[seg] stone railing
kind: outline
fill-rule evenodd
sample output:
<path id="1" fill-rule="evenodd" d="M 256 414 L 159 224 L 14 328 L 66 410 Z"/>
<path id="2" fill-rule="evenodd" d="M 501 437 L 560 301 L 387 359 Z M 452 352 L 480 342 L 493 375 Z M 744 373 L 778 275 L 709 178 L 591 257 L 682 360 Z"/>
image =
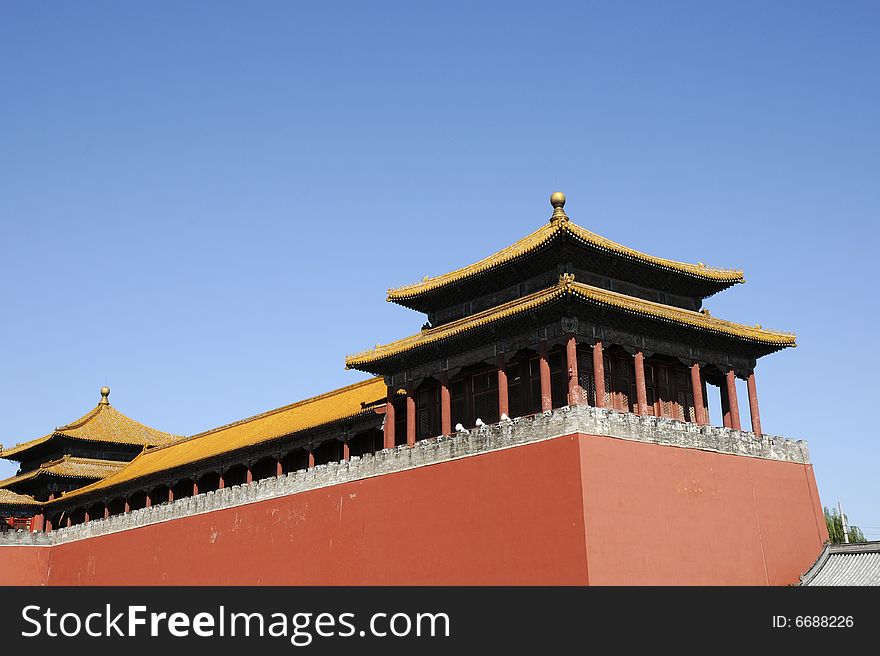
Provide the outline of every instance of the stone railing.
<path id="1" fill-rule="evenodd" d="M 559 408 L 551 412 L 510 420 L 455 434 L 422 440 L 411 449 L 405 445 L 361 457 L 353 457 L 347 462 L 337 462 L 291 473 L 281 477 L 258 480 L 250 484 L 229 487 L 90 522 L 56 530 L 44 535 L 54 544 L 102 535 L 293 494 L 324 487 L 429 465 L 577 433 L 608 437 L 676 447 L 805 464 L 810 462 L 806 442 L 772 436 L 756 436 L 751 433 L 713 426 L 704 426 L 662 418 L 648 417 L 585 406 Z"/>
<path id="2" fill-rule="evenodd" d="M 53 537 L 50 533 L 36 533 L 25 530 L 0 531 L 0 547 L 7 546 L 49 546 L 54 542 Z"/>

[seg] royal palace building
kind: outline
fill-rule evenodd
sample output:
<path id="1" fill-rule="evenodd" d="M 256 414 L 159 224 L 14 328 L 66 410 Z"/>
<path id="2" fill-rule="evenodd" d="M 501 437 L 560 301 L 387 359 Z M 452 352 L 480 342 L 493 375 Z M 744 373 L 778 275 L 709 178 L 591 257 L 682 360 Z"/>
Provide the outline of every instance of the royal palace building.
<path id="1" fill-rule="evenodd" d="M 0 483 L 0 512 L 8 529 L 0 538 L 0 583 L 283 583 L 792 584 L 810 567 L 828 539 L 806 443 L 763 433 L 756 376 L 759 358 L 796 346 L 794 335 L 715 318 L 704 305 L 707 298 L 745 281 L 742 272 L 650 256 L 597 235 L 568 219 L 563 193 L 555 192 L 550 219 L 524 238 L 468 267 L 388 291 L 387 300 L 427 315 L 420 331 L 346 358 L 346 368 L 374 375 L 367 380 L 187 438 L 159 431 L 130 419 L 111 406 L 106 387 L 95 410 L 45 436 L 0 451 L 0 456 L 21 463 L 18 474 Z M 747 396 L 738 397 L 737 379 L 746 382 Z"/>

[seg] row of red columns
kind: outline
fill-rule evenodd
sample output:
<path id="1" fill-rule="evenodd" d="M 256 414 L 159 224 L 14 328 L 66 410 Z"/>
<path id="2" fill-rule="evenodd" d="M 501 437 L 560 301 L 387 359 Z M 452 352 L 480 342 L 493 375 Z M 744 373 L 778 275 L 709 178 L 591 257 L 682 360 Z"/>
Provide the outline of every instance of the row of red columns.
<path id="1" fill-rule="evenodd" d="M 568 376 L 568 401 L 570 405 L 585 404 L 584 392 L 579 385 L 576 336 L 569 334 L 566 339 L 566 353 Z M 735 383 L 735 373 L 731 369 L 725 376 L 726 383 L 721 389 L 725 427 L 741 430 Z M 538 345 L 541 400 L 541 411 L 546 412 L 552 410 L 551 382 L 547 343 L 543 339 Z M 641 350 L 634 353 L 634 365 L 636 381 L 636 414 L 648 415 L 647 390 L 645 372 L 645 356 Z M 597 407 L 606 407 L 603 343 L 597 340 L 592 349 L 596 403 Z M 706 426 L 708 419 L 703 394 L 703 384 L 699 362 L 690 366 L 692 390 L 697 424 Z M 387 391 L 384 428 L 384 448 L 389 449 L 396 446 L 394 401 L 397 389 L 389 385 Z M 448 372 L 440 372 L 441 434 L 451 435 L 451 409 Z M 508 384 L 504 354 L 498 354 L 497 359 L 499 416 L 509 414 Z M 409 384 L 406 390 L 406 419 L 407 445 L 414 446 L 416 438 L 415 403 L 413 386 Z M 747 378 L 752 431 L 757 435 L 762 435 L 761 429 L 754 372 Z"/>

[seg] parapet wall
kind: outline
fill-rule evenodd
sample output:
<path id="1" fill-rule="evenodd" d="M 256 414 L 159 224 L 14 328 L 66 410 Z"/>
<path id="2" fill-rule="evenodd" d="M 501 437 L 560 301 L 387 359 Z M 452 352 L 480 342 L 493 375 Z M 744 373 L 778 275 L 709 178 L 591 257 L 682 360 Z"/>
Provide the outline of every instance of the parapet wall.
<path id="1" fill-rule="evenodd" d="M 580 433 L 671 446 L 805 464 L 810 464 L 807 442 L 775 436 L 756 436 L 752 433 L 713 426 L 704 426 L 663 418 L 647 417 L 587 406 L 572 406 L 528 417 L 515 419 L 446 437 L 431 438 L 417 442 L 413 449 L 405 445 L 350 460 L 298 471 L 279 478 L 271 478 L 206 493 L 67 528 L 61 528 L 44 535 L 18 532 L 0 534 L 0 544 L 55 544 L 92 537 L 302 492 L 323 487 L 447 461 L 561 436 Z"/>
<path id="2" fill-rule="evenodd" d="M 813 562 L 827 536 L 807 450 L 804 442 L 577 406 L 384 451 L 368 456 L 208 493 L 44 534 L 4 534 L 0 539 L 0 582 L 62 585 L 237 584 L 732 584 L 773 585 L 793 583 Z"/>

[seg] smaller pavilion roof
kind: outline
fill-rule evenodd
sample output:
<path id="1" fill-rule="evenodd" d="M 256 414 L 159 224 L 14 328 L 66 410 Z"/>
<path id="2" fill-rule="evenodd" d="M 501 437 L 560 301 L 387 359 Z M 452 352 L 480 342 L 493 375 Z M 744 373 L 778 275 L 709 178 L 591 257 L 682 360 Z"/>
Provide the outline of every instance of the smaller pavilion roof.
<path id="1" fill-rule="evenodd" d="M 20 494 L 7 489 L 0 489 L 0 506 L 21 506 L 40 505 L 40 502 L 36 501 L 31 495 Z"/>
<path id="2" fill-rule="evenodd" d="M 168 444 L 180 439 L 180 437 L 151 428 L 128 417 L 111 406 L 108 399 L 110 390 L 105 386 L 101 391 L 102 397 L 98 405 L 86 414 L 73 422 L 57 428 L 46 436 L 22 443 L 10 448 L 0 448 L 0 458 L 21 460 L 24 453 L 53 440 L 64 437 L 83 441 L 133 445 L 138 446 L 158 446 Z"/>
<path id="3" fill-rule="evenodd" d="M 85 458 L 66 455 L 61 458 L 41 465 L 35 469 L 0 481 L 0 489 L 14 486 L 25 481 L 44 476 L 66 478 L 101 479 L 122 469 L 127 463 L 123 461 L 119 461 Z"/>
<path id="4" fill-rule="evenodd" d="M 880 586 L 880 540 L 866 543 L 834 544 L 826 544 L 814 565 L 801 578 L 801 586 Z"/>

